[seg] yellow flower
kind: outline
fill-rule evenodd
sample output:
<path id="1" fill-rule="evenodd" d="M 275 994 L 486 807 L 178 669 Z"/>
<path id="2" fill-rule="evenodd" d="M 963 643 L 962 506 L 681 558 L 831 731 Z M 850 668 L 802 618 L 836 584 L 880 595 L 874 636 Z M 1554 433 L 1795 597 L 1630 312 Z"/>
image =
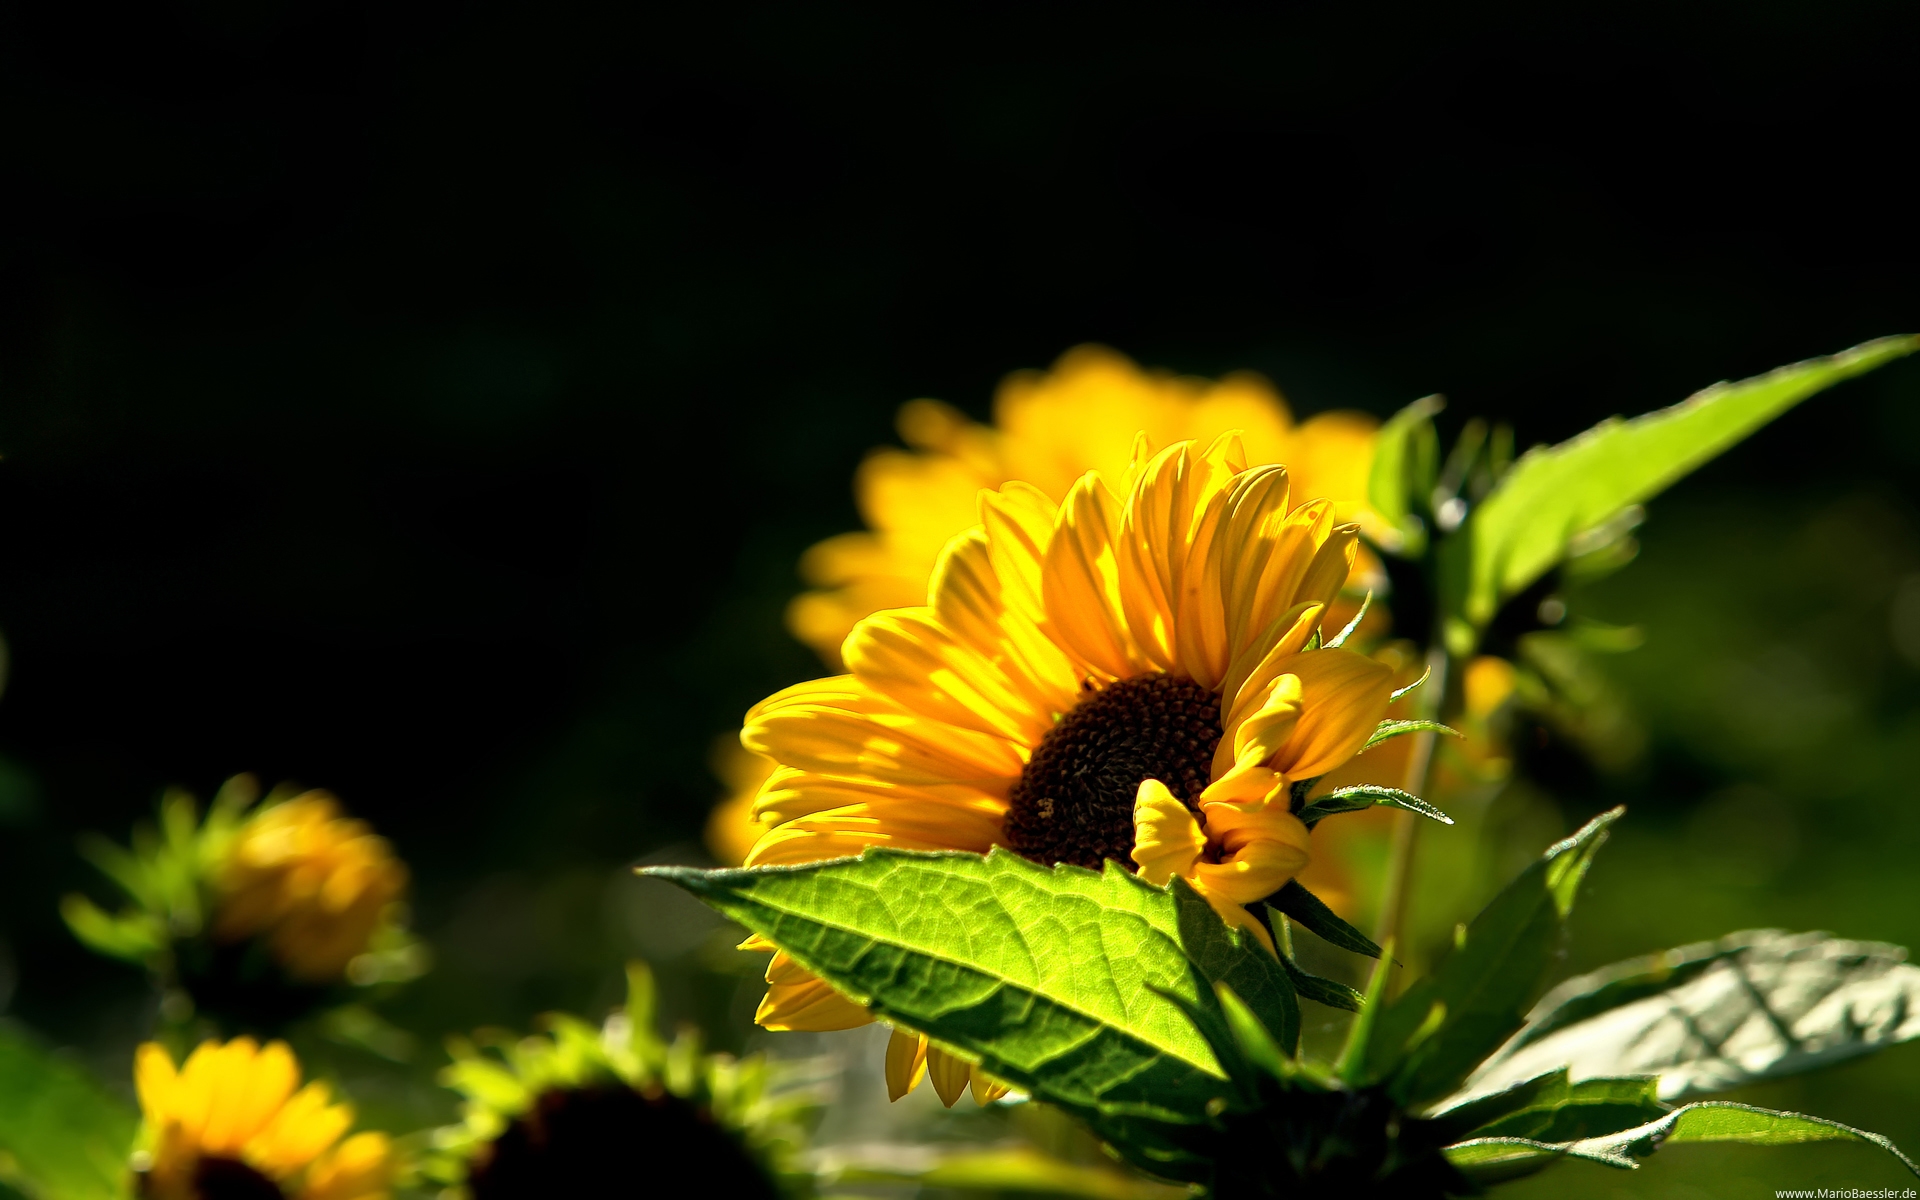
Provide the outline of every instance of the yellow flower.
<path id="1" fill-rule="evenodd" d="M 880 449 L 866 458 L 854 479 L 857 501 L 868 530 L 837 535 L 812 547 L 802 559 L 801 572 L 816 588 L 796 598 L 788 610 L 789 628 L 833 667 L 842 667 L 841 644 L 858 621 L 880 610 L 923 604 L 936 560 L 950 538 L 977 522 L 977 493 L 1021 479 L 1057 502 L 1088 468 L 1114 480 L 1125 473 L 1136 432 L 1144 431 L 1157 446 L 1190 439 L 1205 444 L 1228 429 L 1239 429 L 1250 463 L 1286 463 L 1296 494 L 1331 497 L 1338 520 L 1373 520 L 1364 503 L 1377 423 L 1365 414 L 1332 411 L 1295 424 L 1284 400 L 1260 376 L 1240 372 L 1216 382 L 1144 369 L 1109 348 L 1087 345 L 1066 352 L 1049 372 L 1023 371 L 1007 377 L 995 398 L 993 426 L 981 426 L 939 401 L 915 400 L 901 408 L 898 427 L 910 450 Z M 764 830 L 748 818 L 752 798 L 773 767 L 766 759 L 741 754 L 724 759 L 718 772 L 729 790 L 707 825 L 707 844 L 721 862 L 734 863 Z M 1361 575 L 1378 571 L 1363 547 Z"/>
<path id="2" fill-rule="evenodd" d="M 312 791 L 259 810 L 240 826 L 215 881 L 218 894 L 212 931 L 217 939 L 230 942 L 264 934 L 272 952 L 291 977 L 302 982 L 320 984 L 341 980 L 352 960 L 366 951 L 385 914 L 404 894 L 408 875 L 383 838 L 374 835 L 364 822 L 342 817 L 337 800 L 325 792 Z"/>
<path id="3" fill-rule="evenodd" d="M 1021 481 L 979 494 L 979 524 L 949 540 L 933 573 L 928 606 L 884 611 L 859 622 L 844 644 L 850 673 L 792 686 L 748 713 L 742 743 L 777 764 L 755 800 L 755 815 L 768 829 L 747 857 L 748 866 L 815 861 L 858 853 L 869 846 L 980 851 L 1000 844 L 1038 861 L 1098 868 L 1111 859 L 1159 884 L 1183 876 L 1229 921 L 1266 943 L 1268 935 L 1245 906 L 1278 890 L 1309 861 L 1309 833 L 1292 811 L 1294 789 L 1342 765 L 1363 746 L 1390 702 L 1391 669 L 1351 651 L 1309 648 L 1354 561 L 1360 531 L 1323 498 L 1290 508 L 1289 472 L 1280 466 L 1249 467 L 1238 436 L 1218 437 L 1204 452 L 1188 440 L 1155 454 L 1142 434 L 1117 495 L 1099 470 L 1084 473 L 1059 503 Z M 758 1021 L 770 1028 L 825 1030 L 864 1024 L 869 1016 L 782 953 L 774 954 Z M 899 1033 L 889 1054 L 890 1090 L 903 1095 L 924 1070 L 956 1097 L 958 1068 Z"/>
<path id="4" fill-rule="evenodd" d="M 1022 371 L 1007 377 L 994 399 L 994 425 L 982 426 L 935 400 L 912 401 L 899 413 L 899 431 L 911 450 L 878 449 L 861 464 L 855 479 L 856 500 L 869 530 L 838 535 L 812 547 L 802 559 L 802 573 L 817 588 L 797 598 L 787 613 L 790 629 L 832 666 L 840 666 L 840 644 L 859 620 L 879 610 L 923 604 L 932 568 L 949 538 L 976 522 L 976 493 L 1020 479 L 1058 502 L 1088 468 L 1115 480 L 1125 472 L 1136 432 L 1144 431 L 1157 446 L 1188 439 L 1205 443 L 1227 430 L 1239 430 L 1250 463 L 1286 463 L 1299 494 L 1333 498 L 1341 519 L 1362 519 L 1376 422 L 1363 414 L 1333 411 L 1295 424 L 1284 400 L 1258 375 L 1238 372 L 1217 382 L 1145 370 L 1109 348 L 1087 345 L 1066 352 L 1050 372 Z"/>
<path id="5" fill-rule="evenodd" d="M 140 1046 L 135 1058 L 135 1080 L 144 1120 L 135 1162 L 139 1194 L 148 1200 L 221 1200 L 225 1197 L 298 1200 L 386 1200 L 393 1171 L 391 1144 L 383 1133 L 362 1133 L 340 1140 L 354 1119 L 350 1107 L 332 1102 L 327 1084 L 316 1081 L 299 1088 L 300 1065 L 284 1041 L 262 1046 L 245 1037 L 224 1043 L 204 1041 L 177 1070 L 170 1054 L 155 1042 Z"/>

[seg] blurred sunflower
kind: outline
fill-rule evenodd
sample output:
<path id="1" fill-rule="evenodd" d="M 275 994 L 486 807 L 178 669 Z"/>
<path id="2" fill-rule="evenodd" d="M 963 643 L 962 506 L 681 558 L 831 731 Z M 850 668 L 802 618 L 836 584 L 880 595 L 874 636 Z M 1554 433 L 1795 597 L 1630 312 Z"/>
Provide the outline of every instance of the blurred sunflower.
<path id="1" fill-rule="evenodd" d="M 327 1084 L 315 1080 L 300 1088 L 300 1066 L 284 1041 L 261 1045 L 245 1037 L 224 1043 L 204 1041 L 178 1069 L 166 1049 L 152 1042 L 138 1048 L 134 1075 L 144 1120 L 133 1163 L 138 1194 L 147 1200 L 386 1200 L 394 1170 L 391 1144 L 384 1133 L 365 1132 L 340 1140 L 354 1120 L 350 1106 L 332 1102 Z"/>
<path id="2" fill-rule="evenodd" d="M 685 1031 L 669 1046 L 654 1030 L 652 976 L 643 964 L 628 966 L 629 1003 L 600 1027 L 561 1013 L 548 1017 L 546 1036 L 481 1035 L 490 1053 L 458 1040 L 443 1081 L 463 1097 L 463 1122 L 437 1131 L 419 1173 L 469 1200 L 634 1194 L 660 1163 L 684 1162 L 712 1195 L 731 1197 L 777 1197 L 809 1194 L 812 1176 L 797 1163 L 804 1118 L 818 1105 L 816 1092 L 775 1074 L 804 1067 L 701 1053 L 696 1035 Z"/>
<path id="3" fill-rule="evenodd" d="M 859 622 L 844 643 L 850 673 L 793 686 L 754 706 L 741 733 L 744 746 L 777 764 L 756 798 L 753 814 L 768 828 L 746 857 L 749 866 L 815 861 L 856 854 L 869 846 L 982 851 L 1001 844 L 1039 862 L 1095 868 L 1112 859 L 1158 885 L 1182 875 L 1228 920 L 1269 945 L 1267 931 L 1244 906 L 1273 894 L 1310 862 L 1309 833 L 1294 811 L 1317 779 L 1352 759 L 1375 730 L 1392 697 L 1391 668 L 1345 649 L 1319 649 L 1321 621 L 1352 569 L 1360 530 L 1323 498 L 1290 508 L 1290 473 L 1281 466 L 1249 466 L 1237 436 L 1176 444 L 1156 454 L 1141 434 L 1117 496 L 1099 470 L 1084 473 L 1059 503 L 1022 481 L 979 493 L 979 524 L 949 540 L 933 572 L 928 606 L 880 612 Z M 776 950 L 758 1020 L 771 1029 L 829 1030 L 867 1023 L 868 1014 Z M 925 1071 L 952 1104 L 961 1067 L 900 1031 L 887 1058 L 890 1092 L 904 1095 Z"/>
<path id="4" fill-rule="evenodd" d="M 1158 446 L 1189 439 L 1204 444 L 1230 430 L 1238 430 L 1250 464 L 1284 463 L 1297 494 L 1330 497 L 1338 520 L 1378 523 L 1365 502 L 1377 423 L 1370 415 L 1338 410 L 1295 423 L 1284 399 L 1262 376 L 1242 372 L 1214 381 L 1145 369 L 1106 347 L 1088 345 L 1069 350 L 1048 372 L 1024 371 L 1009 375 L 995 396 L 993 425 L 981 425 L 937 400 L 913 400 L 899 411 L 898 430 L 909 449 L 878 449 L 856 472 L 854 493 L 868 529 L 839 535 L 813 546 L 801 559 L 801 573 L 814 588 L 791 602 L 788 627 L 832 668 L 841 668 L 841 644 L 858 621 L 880 610 L 924 604 L 935 563 L 949 539 L 978 521 L 977 494 L 1019 479 L 1057 502 L 1089 468 L 1117 480 L 1127 468 L 1135 434 L 1143 431 Z M 717 753 L 715 768 L 728 792 L 709 817 L 705 840 L 720 862 L 738 863 L 764 829 L 752 819 L 753 799 L 774 767 L 730 738 Z M 1378 563 L 1363 545 L 1354 579 L 1362 590 L 1377 583 Z M 1384 609 L 1375 605 L 1369 625 L 1385 627 Z"/>
<path id="5" fill-rule="evenodd" d="M 407 979 L 424 969 L 424 953 L 402 927 L 407 869 L 366 823 L 343 815 L 337 800 L 326 792 L 278 790 L 256 806 L 258 785 L 244 774 L 224 784 L 202 823 L 192 796 L 175 790 L 162 799 L 160 830 L 136 829 L 131 852 L 96 837 L 83 845 L 87 854 L 132 900 L 120 914 L 109 915 L 84 896 L 67 896 L 62 906 L 68 925 L 83 942 L 101 953 L 147 965 L 174 999 L 172 1015 L 183 1019 L 194 1010 L 246 1027 L 272 1027 L 310 1012 L 348 987 Z"/>

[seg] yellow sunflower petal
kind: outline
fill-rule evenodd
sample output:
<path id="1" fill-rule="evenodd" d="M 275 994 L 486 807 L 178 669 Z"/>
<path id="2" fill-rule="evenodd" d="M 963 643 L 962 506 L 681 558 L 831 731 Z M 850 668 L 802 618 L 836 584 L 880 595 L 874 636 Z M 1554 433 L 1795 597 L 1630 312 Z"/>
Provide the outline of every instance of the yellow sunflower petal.
<path id="1" fill-rule="evenodd" d="M 1020 694 L 1022 705 L 1048 715 L 1068 709 L 1076 698 L 1080 678 L 1070 658 L 1042 632 L 1026 608 L 1012 604 L 993 565 L 991 545 L 983 528 L 974 528 L 950 540 L 930 581 L 928 603 L 938 620 L 953 636 L 996 667 Z"/>
<path id="2" fill-rule="evenodd" d="M 1302 822 L 1279 803 L 1254 812 L 1209 809 L 1208 828 L 1223 849 L 1222 861 L 1216 863 L 1200 862 L 1193 869 L 1195 880 L 1204 883 L 1204 890 L 1227 898 L 1240 905 L 1253 903 L 1279 890 L 1308 864 L 1311 856 L 1309 833 Z M 1226 822 L 1215 817 L 1234 817 L 1231 828 L 1215 829 Z"/>
<path id="3" fill-rule="evenodd" d="M 930 721 L 915 714 L 851 676 L 843 675 L 799 684 L 778 693 L 749 710 L 742 732 L 742 744 L 783 764 L 829 775 L 853 776 L 906 785 L 966 783 L 978 785 L 1002 794 L 1023 767 L 1023 751 L 1006 739 Z"/>
<path id="4" fill-rule="evenodd" d="M 897 1101 L 912 1092 L 926 1073 L 927 1043 L 925 1037 L 895 1026 L 891 1033 L 885 1057 L 885 1075 L 890 1101 Z"/>
<path id="5" fill-rule="evenodd" d="M 1222 622 L 1203 618 L 1219 614 L 1219 605 L 1208 606 L 1205 615 L 1181 601 L 1191 595 L 1205 570 L 1206 546 L 1196 546 L 1191 536 L 1210 500 L 1231 481 L 1223 446 L 1209 456 L 1195 455 L 1193 442 L 1181 442 L 1161 452 L 1142 468 L 1138 483 L 1128 491 L 1117 544 L 1121 594 L 1126 620 L 1144 655 L 1161 669 L 1206 679 L 1208 687 L 1225 638 Z M 1194 635 L 1182 641 L 1179 627 L 1183 616 L 1198 623 Z"/>
<path id="6" fill-rule="evenodd" d="M 1044 595 L 1044 567 L 1058 517 L 1058 507 L 1036 487 L 1017 481 L 1008 483 L 997 490 L 980 491 L 978 502 L 979 519 L 988 542 L 989 560 L 1009 606 L 1037 625 L 1046 622 Z"/>
<path id="7" fill-rule="evenodd" d="M 1237 433 L 1218 436 L 1202 456 L 1196 472 L 1195 515 L 1186 539 L 1185 559 L 1174 581 L 1176 657 L 1187 674 L 1203 686 L 1216 690 L 1225 676 L 1229 662 L 1228 639 L 1221 585 L 1221 558 L 1213 552 L 1214 542 L 1229 510 L 1231 482 L 1245 467 L 1245 455 Z"/>
<path id="8" fill-rule="evenodd" d="M 1223 730 L 1229 738 L 1237 724 L 1266 701 L 1263 693 L 1280 672 L 1282 663 L 1303 651 L 1326 615 L 1327 605 L 1317 601 L 1302 601 L 1276 619 L 1235 662 L 1233 669 L 1221 683 Z"/>
<path id="9" fill-rule="evenodd" d="M 1108 678 L 1125 679 L 1148 669 L 1151 664 L 1137 648 L 1126 627 L 1114 541 L 1120 528 L 1120 504 L 1096 472 L 1088 472 L 1070 491 L 1060 510 L 1043 569 L 1043 593 L 1050 633 L 1085 667 Z"/>
<path id="10" fill-rule="evenodd" d="M 349 1105 L 331 1103 L 331 1091 L 324 1082 L 314 1081 L 295 1093 L 247 1148 L 247 1160 L 270 1176 L 283 1177 L 305 1167 L 335 1142 L 352 1125 L 353 1113 Z"/>
<path id="11" fill-rule="evenodd" d="M 800 817 L 771 829 L 756 842 L 745 861 L 748 866 L 811 862 L 854 856 L 870 846 L 885 845 L 911 850 L 956 849 L 986 853 L 1002 835 L 1000 816 L 922 799 L 918 804 L 912 801 L 863 803 Z"/>
<path id="12" fill-rule="evenodd" d="M 252 1054 L 233 1054 L 223 1090 L 217 1097 L 202 1139 L 209 1152 L 235 1154 L 269 1122 L 293 1093 L 300 1071 L 286 1042 L 273 1041 Z"/>
<path id="13" fill-rule="evenodd" d="M 1139 784 L 1134 808 L 1135 840 L 1131 855 L 1141 878 L 1154 886 L 1163 886 L 1175 875 L 1188 876 L 1205 851 L 1207 839 L 1194 816 L 1160 780 L 1148 779 Z"/>
<path id="14" fill-rule="evenodd" d="M 134 1071 L 137 1095 L 143 1112 L 152 1124 L 163 1124 L 174 1112 L 174 1096 L 179 1080 L 179 1074 L 169 1053 L 159 1043 L 149 1042 L 141 1045 L 136 1051 Z"/>
<path id="15" fill-rule="evenodd" d="M 1301 680 L 1301 715 L 1285 745 L 1277 750 L 1272 765 L 1293 779 L 1316 778 L 1347 762 L 1363 746 L 1384 716 L 1391 697 L 1393 672 L 1389 666 L 1343 648 L 1304 652 L 1285 663 L 1283 669 Z"/>
<path id="16" fill-rule="evenodd" d="M 345 1140 L 330 1154 L 314 1165 L 305 1187 L 299 1194 L 299 1200 L 384 1200 L 388 1197 L 395 1172 L 391 1141 L 384 1133 L 363 1132 Z"/>
<path id="17" fill-rule="evenodd" d="M 970 1089 L 976 1103 L 985 1106 L 1008 1094 L 1011 1090 L 1009 1086 L 991 1078 L 975 1066 L 970 1070 Z"/>
<path id="18" fill-rule="evenodd" d="M 1051 726 L 1052 710 L 1045 697 L 1035 693 L 991 659 L 953 636 L 929 608 L 892 610 L 872 616 L 857 624 L 842 650 L 851 672 L 862 682 L 917 713 L 959 728 L 1030 744 Z"/>
<path id="19" fill-rule="evenodd" d="M 935 1046 L 929 1045 L 926 1052 L 926 1068 L 929 1079 L 943 1104 L 951 1109 L 969 1085 L 972 1068 L 970 1063 Z"/>
<path id="20" fill-rule="evenodd" d="M 822 1032 L 855 1028 L 871 1023 L 872 1018 L 866 1009 L 841 995 L 830 986 L 796 964 L 783 952 L 776 952 L 767 969 L 768 990 L 756 1013 L 756 1022 L 767 1029 L 815 1032 Z"/>

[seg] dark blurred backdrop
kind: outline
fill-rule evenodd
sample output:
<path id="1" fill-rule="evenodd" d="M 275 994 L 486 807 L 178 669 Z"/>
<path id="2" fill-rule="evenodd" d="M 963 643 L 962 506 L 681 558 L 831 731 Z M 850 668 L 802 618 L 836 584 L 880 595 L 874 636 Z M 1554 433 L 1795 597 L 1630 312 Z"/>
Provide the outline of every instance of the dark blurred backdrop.
<path id="1" fill-rule="evenodd" d="M 135 974 L 84 955 L 57 924 L 56 896 L 94 881 L 71 847 L 89 827 L 120 837 L 168 783 L 208 792 L 234 770 L 330 787 L 392 837 L 416 870 L 417 923 L 441 956 L 425 993 L 444 1028 L 609 999 L 620 955 L 657 947 L 610 878 L 642 854 L 692 855 L 715 785 L 707 753 L 753 699 L 816 669 L 780 625 L 801 548 L 856 523 L 848 479 L 904 399 L 931 394 L 984 417 L 995 381 L 1089 339 L 1183 372 L 1265 371 L 1303 413 L 1348 406 L 1383 414 L 1428 391 L 1518 426 L 1522 445 L 1674 401 L 1702 385 L 1920 325 L 1911 170 L 1920 10 L 1902 3 L 1170 7 L 916 11 L 871 6 L 347 5 L 210 0 L 115 7 L 70 0 L 0 16 L 0 621 L 12 658 L 0 722 L 0 977 L 17 1016 L 67 1041 L 125 1047 L 144 1018 Z M 1907 364 L 1812 401 L 1656 506 L 1645 557 L 1597 607 L 1650 629 L 1621 684 L 1649 711 L 1651 750 L 1626 777 L 1568 773 L 1554 795 L 1569 822 L 1630 791 L 1652 856 L 1621 861 L 1659 880 L 1689 845 L 1727 846 L 1701 806 L 1754 774 L 1713 723 L 1743 676 L 1671 673 L 1720 646 L 1736 664 L 1809 626 L 1858 631 L 1849 714 L 1904 730 L 1920 661 L 1920 589 L 1904 661 L 1897 592 L 1913 570 L 1920 371 Z M 1598 875 L 1593 955 L 1623 954 L 1763 920 L 1920 941 L 1906 908 L 1816 899 L 1848 857 L 1796 858 L 1798 844 L 1862 811 L 1896 881 L 1915 834 L 1901 732 L 1860 803 L 1839 803 L 1815 747 L 1782 829 L 1729 810 L 1775 873 L 1699 885 L 1639 920 Z"/>

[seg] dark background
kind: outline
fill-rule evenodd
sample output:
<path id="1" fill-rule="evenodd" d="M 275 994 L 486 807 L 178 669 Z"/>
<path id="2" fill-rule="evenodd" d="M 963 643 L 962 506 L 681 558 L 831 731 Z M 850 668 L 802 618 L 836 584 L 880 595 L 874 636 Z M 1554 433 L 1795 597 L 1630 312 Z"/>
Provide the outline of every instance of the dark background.
<path id="1" fill-rule="evenodd" d="M 995 381 L 1089 339 L 1183 372 L 1265 371 L 1303 413 L 1348 406 L 1383 414 L 1428 391 L 1518 426 L 1522 445 L 1674 401 L 1703 385 L 1920 325 L 1911 169 L 1920 9 L 1896 3 L 1070 9 L 932 13 L 849 6 L 712 6 L 703 25 L 641 7 L 65 2 L 0 15 L 0 619 L 13 659 L 0 722 L 0 918 L 16 1017 L 116 1061 L 145 1019 L 135 973 L 84 955 L 57 924 L 56 896 L 95 881 L 71 849 L 82 829 L 120 836 L 169 783 L 206 793 L 237 769 L 330 787 L 393 839 L 416 871 L 417 924 L 441 954 L 416 1014 L 450 1029 L 609 998 L 622 953 L 608 878 L 642 854 L 689 854 L 712 798 L 708 748 L 754 699 L 817 668 L 779 623 L 802 547 L 857 523 L 847 481 L 904 399 L 938 395 L 984 418 Z M 1715 732 L 1713 686 L 1686 709 L 1672 666 L 1746 619 L 1762 638 L 1829 620 L 1861 629 L 1860 718 L 1904 729 L 1916 673 L 1891 654 L 1887 604 L 1911 563 L 1920 370 L 1903 364 L 1797 410 L 1657 506 L 1645 558 L 1599 606 L 1651 628 L 1624 684 L 1647 702 L 1652 750 L 1629 776 L 1570 776 L 1555 797 L 1570 822 L 1625 794 L 1646 804 L 1646 845 L 1687 845 L 1706 798 L 1751 774 Z M 1823 907 L 1785 882 L 1851 870 L 1841 849 L 1746 882 L 1701 884 L 1727 912 L 1681 900 L 1597 927 L 1594 954 L 1634 952 L 1763 920 L 1914 940 L 1913 918 L 1864 901 Z M 1786 838 L 1794 845 L 1863 811 L 1811 785 Z M 1907 880 L 1912 822 L 1873 829 L 1888 880 Z M 1914 805 L 1907 773 L 1888 764 L 1872 812 Z M 1822 607 L 1836 577 L 1863 596 L 1852 616 Z M 1677 849 L 1633 869 L 1691 876 Z M 1797 771 L 1831 780 L 1816 746 Z"/>

